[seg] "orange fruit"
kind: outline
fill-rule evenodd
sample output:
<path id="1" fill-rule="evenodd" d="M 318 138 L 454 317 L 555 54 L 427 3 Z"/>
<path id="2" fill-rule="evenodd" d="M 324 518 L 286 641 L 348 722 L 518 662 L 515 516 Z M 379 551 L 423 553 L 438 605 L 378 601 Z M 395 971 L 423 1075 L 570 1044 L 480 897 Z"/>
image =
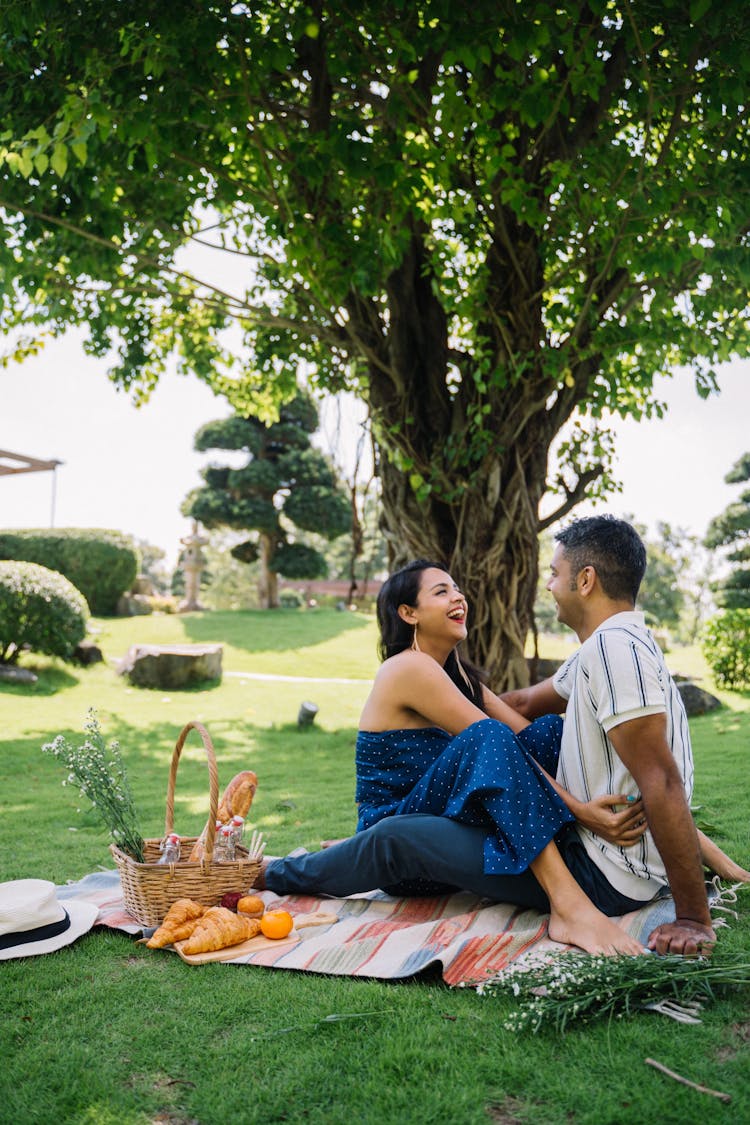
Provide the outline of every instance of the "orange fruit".
<path id="1" fill-rule="evenodd" d="M 261 930 L 264 936 L 273 939 L 278 939 L 286 937 L 291 931 L 293 927 L 293 919 L 291 915 L 288 911 L 281 909 L 276 909 L 265 912 L 260 919 Z"/>

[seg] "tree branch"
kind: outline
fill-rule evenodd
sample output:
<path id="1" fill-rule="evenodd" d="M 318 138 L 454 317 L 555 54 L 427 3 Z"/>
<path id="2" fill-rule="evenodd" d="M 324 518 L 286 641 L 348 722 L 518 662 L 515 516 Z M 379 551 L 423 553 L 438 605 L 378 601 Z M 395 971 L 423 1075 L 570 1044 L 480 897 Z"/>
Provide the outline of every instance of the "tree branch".
<path id="1" fill-rule="evenodd" d="M 564 516 L 585 498 L 588 486 L 600 477 L 604 471 L 603 466 L 596 466 L 582 472 L 579 476 L 575 486 L 572 490 L 565 487 L 565 500 L 554 512 L 547 516 L 539 519 L 538 527 L 540 532 L 545 530 Z"/>

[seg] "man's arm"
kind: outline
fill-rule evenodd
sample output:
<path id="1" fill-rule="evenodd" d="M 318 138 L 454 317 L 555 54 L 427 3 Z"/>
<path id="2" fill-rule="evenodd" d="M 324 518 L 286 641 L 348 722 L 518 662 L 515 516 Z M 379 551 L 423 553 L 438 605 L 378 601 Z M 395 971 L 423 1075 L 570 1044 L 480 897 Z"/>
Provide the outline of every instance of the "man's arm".
<path id="1" fill-rule="evenodd" d="M 568 701 L 555 690 L 552 678 L 548 678 L 540 683 L 524 688 L 502 693 L 499 698 L 526 718 L 532 720 L 546 714 L 561 714 L 565 709 Z"/>
<path id="2" fill-rule="evenodd" d="M 698 838 L 682 780 L 666 740 L 666 719 L 663 713 L 627 720 L 609 731 L 608 736 L 617 753 L 639 786 L 650 831 L 664 863 L 676 911 L 676 922 L 656 927 L 649 938 L 649 947 L 660 953 L 695 954 L 702 951 L 708 952 L 715 941 L 705 888 Z"/>

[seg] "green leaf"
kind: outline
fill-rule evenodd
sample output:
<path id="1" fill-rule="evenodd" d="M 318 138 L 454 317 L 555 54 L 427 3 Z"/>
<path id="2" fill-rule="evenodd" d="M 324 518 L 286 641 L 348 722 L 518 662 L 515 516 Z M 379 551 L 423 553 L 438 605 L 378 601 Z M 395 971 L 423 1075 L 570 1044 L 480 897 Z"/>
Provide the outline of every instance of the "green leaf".
<path id="1" fill-rule="evenodd" d="M 34 169 L 33 150 L 29 147 L 25 147 L 18 155 L 18 168 L 21 174 L 24 178 L 28 179 Z"/>
<path id="2" fill-rule="evenodd" d="M 51 159 L 51 165 L 53 169 L 60 178 L 64 177 L 67 170 L 68 162 L 68 152 L 67 147 L 63 144 L 57 142 L 54 147 Z"/>

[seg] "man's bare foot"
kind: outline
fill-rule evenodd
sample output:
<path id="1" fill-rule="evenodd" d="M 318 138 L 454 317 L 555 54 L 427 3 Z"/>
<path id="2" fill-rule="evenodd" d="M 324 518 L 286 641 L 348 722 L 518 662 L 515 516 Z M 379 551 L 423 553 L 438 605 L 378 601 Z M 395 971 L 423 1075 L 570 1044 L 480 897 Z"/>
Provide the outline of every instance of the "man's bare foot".
<path id="1" fill-rule="evenodd" d="M 550 939 L 565 944 L 574 945 L 591 954 L 601 954 L 612 956 L 621 954 L 638 955 L 645 953 L 644 946 L 628 934 L 598 910 L 592 903 L 588 907 L 576 909 L 573 916 L 564 915 L 552 909 L 548 930 Z"/>

